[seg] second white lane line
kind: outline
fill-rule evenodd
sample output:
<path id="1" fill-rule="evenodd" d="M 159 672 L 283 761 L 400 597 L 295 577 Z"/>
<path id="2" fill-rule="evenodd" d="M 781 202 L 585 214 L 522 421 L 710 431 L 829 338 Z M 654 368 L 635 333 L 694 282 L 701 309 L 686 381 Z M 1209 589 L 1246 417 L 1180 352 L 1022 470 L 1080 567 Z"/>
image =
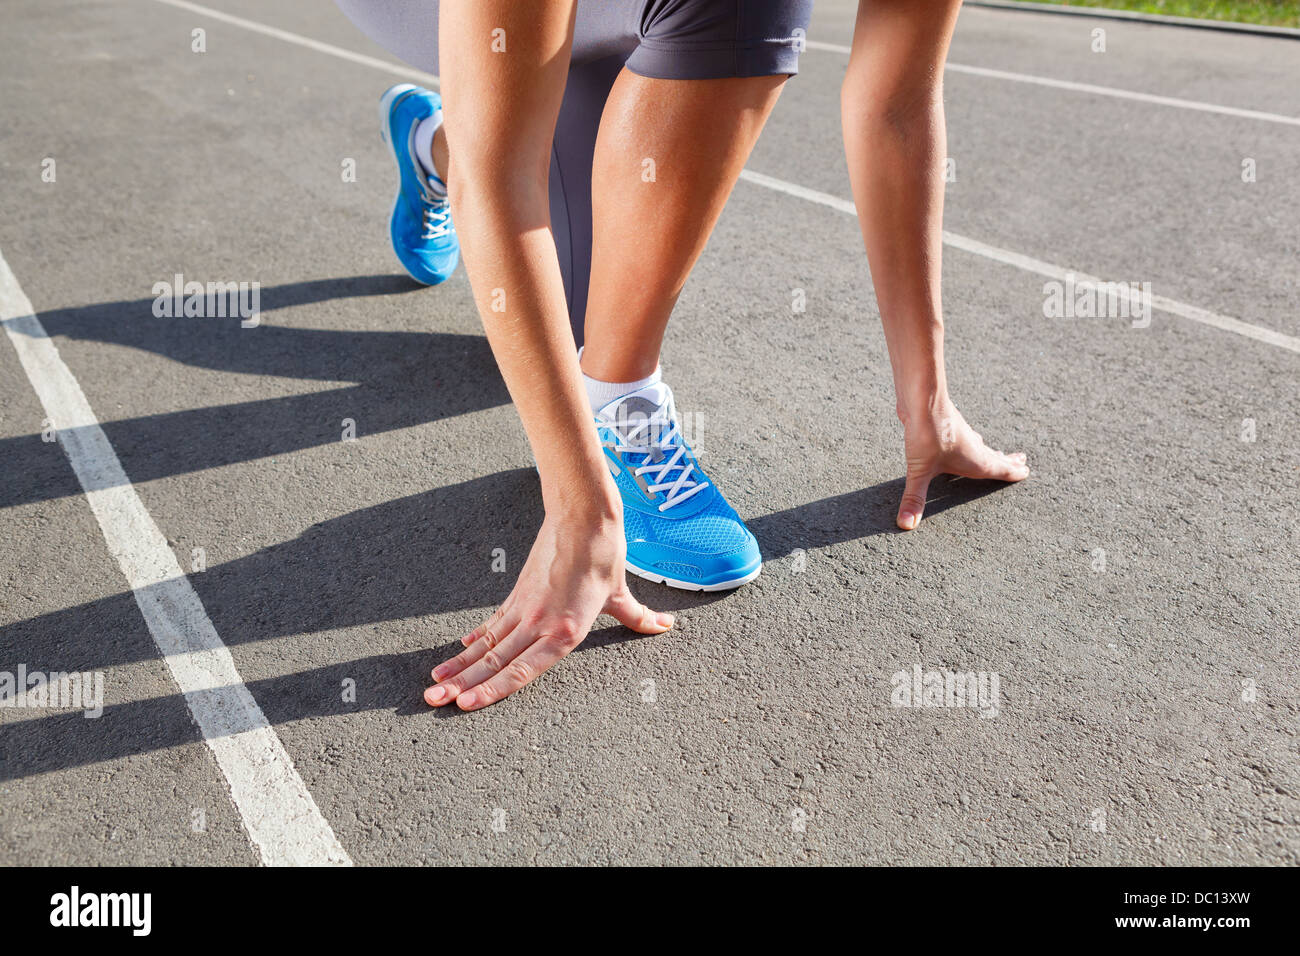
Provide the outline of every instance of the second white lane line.
<path id="1" fill-rule="evenodd" d="M 420 81 L 432 89 L 439 89 L 439 78 L 435 75 L 406 66 L 363 54 L 304 36 L 184 0 L 155 0 L 161 3 L 226 23 L 298 46 L 386 72 L 396 76 Z"/>
<path id="2" fill-rule="evenodd" d="M 150 632 L 230 788 L 232 798 L 250 838 L 265 865 L 351 865 L 350 860 L 296 770 L 281 741 L 240 677 L 232 658 L 163 535 L 129 481 L 78 382 L 60 356 L 0 250 L 0 320 L 85 493 L 109 549 L 130 586 Z"/>
<path id="3" fill-rule="evenodd" d="M 1300 127 L 1300 117 L 1263 111 L 1227 106 L 1112 87 L 948 62 L 944 71 L 955 73 L 1022 83 L 1069 91 L 1109 97 L 1163 106 Z M 847 55 L 852 51 L 849 46 L 809 40 L 805 43 L 808 49 Z"/>
<path id="4" fill-rule="evenodd" d="M 1273 330 L 1163 296 L 1151 295 L 1151 307 L 1166 313 L 1250 338 L 1281 348 L 1300 353 L 1300 339 Z M 945 230 L 942 237 L 945 245 L 1057 281 L 1100 286 L 1104 284 L 1103 279 L 1004 249 Z M 745 169 L 740 174 L 741 179 L 756 185 L 819 204 L 856 217 L 856 209 L 852 201 L 770 176 Z"/>

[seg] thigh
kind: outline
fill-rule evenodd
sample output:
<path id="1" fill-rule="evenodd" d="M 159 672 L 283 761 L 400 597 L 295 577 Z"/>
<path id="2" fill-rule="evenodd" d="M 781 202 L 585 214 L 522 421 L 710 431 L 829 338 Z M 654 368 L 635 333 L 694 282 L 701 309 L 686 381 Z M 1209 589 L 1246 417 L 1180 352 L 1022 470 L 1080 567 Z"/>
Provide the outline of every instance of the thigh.
<path id="1" fill-rule="evenodd" d="M 336 4 L 358 29 L 380 46 L 419 69 L 437 75 L 440 64 L 437 45 L 439 0 L 336 0 Z M 570 62 L 576 67 L 617 56 L 626 59 L 636 48 L 639 41 L 639 30 L 647 0 L 579 0 Z"/>
<path id="2" fill-rule="evenodd" d="M 356 27 L 374 42 L 418 69 L 435 74 L 439 74 L 438 39 L 438 18 L 439 6 L 437 0 L 335 0 L 337 5 Z"/>

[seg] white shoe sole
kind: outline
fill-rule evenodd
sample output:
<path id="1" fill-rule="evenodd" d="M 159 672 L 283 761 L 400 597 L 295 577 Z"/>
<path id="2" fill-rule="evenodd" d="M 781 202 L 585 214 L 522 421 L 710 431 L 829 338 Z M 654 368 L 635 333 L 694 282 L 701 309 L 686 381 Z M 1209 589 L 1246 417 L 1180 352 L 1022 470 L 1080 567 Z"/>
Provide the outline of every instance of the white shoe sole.
<path id="1" fill-rule="evenodd" d="M 757 578 L 762 570 L 762 565 L 743 577 L 723 582 L 706 585 L 702 585 L 678 580 L 644 570 L 625 561 L 626 570 L 636 576 L 654 583 L 660 583 L 673 588 L 689 591 L 712 592 L 731 590 L 747 584 Z"/>

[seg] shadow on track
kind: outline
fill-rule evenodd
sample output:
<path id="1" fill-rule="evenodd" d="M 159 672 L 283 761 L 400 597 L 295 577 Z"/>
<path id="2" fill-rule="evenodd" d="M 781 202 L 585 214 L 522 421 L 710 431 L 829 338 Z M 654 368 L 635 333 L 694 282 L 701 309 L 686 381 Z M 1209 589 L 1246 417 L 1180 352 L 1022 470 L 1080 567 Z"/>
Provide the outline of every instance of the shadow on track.
<path id="1" fill-rule="evenodd" d="M 224 404 L 221 396 L 193 395 L 200 408 L 101 423 L 131 481 L 140 482 L 262 458 L 339 441 L 344 418 L 354 419 L 359 435 L 382 433 L 506 404 L 510 399 L 484 336 L 435 332 L 347 331 L 287 328 L 267 324 L 243 330 L 235 318 L 155 318 L 152 298 L 41 312 L 40 320 L 50 335 L 129 347 L 158 354 L 192 367 L 260 376 L 357 384 L 304 394 Z M 82 493 L 65 456 L 35 433 L 0 441 L 0 459 L 11 464 L 0 471 L 0 508 Z M 261 314 L 307 304 L 345 298 L 394 295 L 421 288 L 405 277 L 384 275 L 301 282 L 261 289 Z"/>
<path id="2" fill-rule="evenodd" d="M 265 457 L 340 440 L 340 420 L 353 417 L 362 435 L 406 427 L 504 404 L 510 401 L 484 337 L 443 333 L 347 332 L 279 328 L 240 329 L 237 320 L 156 319 L 147 299 L 41 313 L 48 333 L 151 351 L 187 365 L 257 375 L 358 383 L 325 392 L 208 407 L 102 424 L 132 480 L 141 481 Z M 542 521 L 541 495 L 533 469 L 513 469 L 390 501 L 314 525 L 296 538 L 189 577 L 226 645 L 280 638 L 287 658 L 319 659 L 321 632 L 497 605 L 506 597 Z M 97 721 L 66 711 L 0 725 L 0 779 L 11 779 L 160 749 L 200 739 L 180 694 L 109 706 Z M 248 684 L 271 724 L 382 708 L 404 715 L 427 712 L 420 699 L 431 666 L 459 651 L 458 635 L 430 634 L 431 649 L 375 655 Z M 158 657 L 133 595 L 127 592 L 0 628 L 0 643 L 33 671 L 91 671 Z M 904 482 L 899 479 L 750 520 L 766 559 L 895 531 L 894 516 Z M 82 493 L 63 454 L 33 435 L 0 442 L 0 458 L 25 465 L 0 475 L 0 507 Z M 413 288 L 403 277 L 370 276 L 292 284 L 263 290 L 262 312 L 343 297 L 392 295 Z M 938 479 L 932 486 L 927 518 L 1003 487 L 1001 483 Z M 730 595 L 674 591 L 630 577 L 633 592 L 656 609 L 679 610 L 725 599 Z M 640 638 L 620 626 L 594 629 L 582 651 Z M 345 677 L 358 681 L 358 703 L 341 702 L 339 685 Z M 508 556 L 505 574 L 489 570 L 495 547 Z"/>
<path id="3" fill-rule="evenodd" d="M 883 534 L 916 534 L 898 529 L 895 519 L 900 499 L 905 486 L 905 479 L 899 478 L 862 489 L 831 497 L 760 517 L 746 522 L 759 542 L 765 560 L 769 561 L 789 555 L 797 549 L 810 550 Z M 929 520 L 949 509 L 969 503 L 1007 487 L 1007 482 L 969 479 L 942 474 L 931 483 L 925 508 L 925 520 Z"/>
<path id="4" fill-rule="evenodd" d="M 320 632 L 478 607 L 487 609 L 505 599 L 543 517 L 540 493 L 533 469 L 515 469 L 388 502 L 316 525 L 295 539 L 189 577 L 227 646 L 279 637 L 286 655 L 319 656 Z M 200 739 L 180 694 L 108 706 L 100 719 L 86 720 L 80 712 L 66 712 L 0 725 L 0 779 L 10 779 L 152 751 Z M 430 649 L 381 654 L 247 684 L 271 725 L 309 718 L 328 718 L 366 710 L 390 710 L 404 716 L 428 712 L 420 699 L 430 668 L 460 651 L 457 634 L 430 634 Z M 30 671 L 88 671 L 158 656 L 130 592 L 12 625 L 0 631 L 0 646 L 18 650 Z M 799 548 L 812 549 L 897 531 L 893 519 L 903 481 L 899 479 L 760 517 L 750 522 L 769 561 Z M 933 482 L 928 517 L 996 491 L 1004 484 L 942 477 Z M 667 589 L 629 577 L 634 592 L 653 607 L 676 610 L 724 599 L 737 592 L 702 594 Z M 642 638 L 619 625 L 594 629 L 580 652 Z M 344 677 L 357 681 L 357 703 L 343 703 L 339 690 Z M 491 551 L 504 547 L 508 565 L 505 573 L 490 572 Z M 436 713 L 444 717 L 460 713 L 445 707 Z"/>

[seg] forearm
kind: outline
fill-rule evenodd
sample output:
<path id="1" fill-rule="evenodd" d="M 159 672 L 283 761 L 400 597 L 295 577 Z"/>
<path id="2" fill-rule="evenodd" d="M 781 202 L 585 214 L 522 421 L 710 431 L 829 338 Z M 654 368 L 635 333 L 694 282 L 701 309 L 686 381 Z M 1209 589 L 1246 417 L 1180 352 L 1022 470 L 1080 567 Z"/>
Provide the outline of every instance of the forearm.
<path id="1" fill-rule="evenodd" d="M 440 25 L 447 135 L 451 159 L 450 190 L 464 262 L 491 347 L 533 447 L 548 513 L 582 511 L 599 520 L 617 517 L 617 504 L 595 433 L 580 376 L 556 251 L 549 225 L 547 177 L 552 136 L 567 73 L 572 13 L 571 3 L 444 1 Z M 491 39 L 498 29 L 508 52 L 494 52 Z"/>
<path id="2" fill-rule="evenodd" d="M 453 203 L 459 223 L 463 257 L 488 339 L 530 441 L 541 477 L 543 497 L 548 511 L 572 507 L 609 510 L 608 474 L 592 424 L 590 409 L 581 380 L 554 243 L 545 220 L 545 199 L 504 198 L 492 189 L 453 185 Z"/>
<path id="3" fill-rule="evenodd" d="M 893 371 L 900 415 L 923 411 L 947 400 L 941 294 L 942 228 L 946 142 L 942 98 L 942 71 L 951 24 L 942 14 L 950 8 L 955 19 L 956 4 L 920 3 L 919 10 L 900 3 L 863 3 L 841 97 L 843 130 L 850 177 Z"/>
<path id="4" fill-rule="evenodd" d="M 877 117 L 858 115 L 851 121 L 845 117 L 845 133 L 854 193 L 900 405 L 904 407 L 945 390 L 940 279 L 941 257 L 942 187 L 933 169 L 941 148 L 943 135 L 925 127 L 931 124 L 909 120 L 905 130 Z"/>
<path id="5" fill-rule="evenodd" d="M 945 473 L 980 479 L 1019 481 L 1028 475 L 1025 457 L 991 450 L 970 427 L 948 397 L 944 364 L 941 268 L 944 174 L 947 149 L 942 98 L 942 73 L 961 0 L 860 0 L 850 60 L 842 91 L 842 124 L 852 185 L 894 375 L 898 414 L 903 424 L 907 473 L 896 522 L 904 531 L 916 528 L 924 513 L 931 479 Z"/>

